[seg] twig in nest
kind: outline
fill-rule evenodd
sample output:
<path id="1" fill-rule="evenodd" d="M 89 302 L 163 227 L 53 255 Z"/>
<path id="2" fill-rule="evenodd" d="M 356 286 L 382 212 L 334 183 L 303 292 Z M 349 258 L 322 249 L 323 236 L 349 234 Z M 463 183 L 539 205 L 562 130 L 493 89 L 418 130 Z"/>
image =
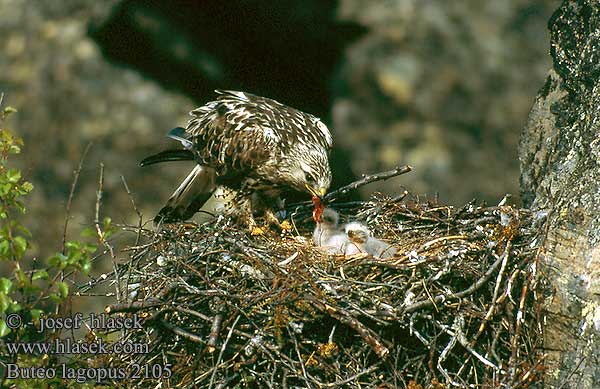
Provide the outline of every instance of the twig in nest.
<path id="1" fill-rule="evenodd" d="M 462 327 L 464 326 L 464 318 L 460 315 L 457 317 L 453 326 L 454 332 L 446 325 L 441 323 L 437 320 L 434 320 L 432 316 L 427 315 L 427 317 L 431 319 L 434 325 L 452 337 L 455 338 L 454 342 L 457 341 L 472 355 L 480 361 L 485 365 L 498 371 L 501 370 L 497 366 L 477 352 L 472 348 L 466 340 Z M 442 359 L 440 355 L 440 360 Z"/>
<path id="2" fill-rule="evenodd" d="M 120 285 L 121 284 L 116 262 L 116 259 L 113 248 L 108 242 L 106 238 L 105 232 L 101 230 L 99 219 L 100 206 L 102 197 L 103 190 L 104 172 L 104 164 L 100 162 L 100 170 L 97 194 L 96 198 L 95 213 L 95 217 L 94 221 L 97 235 L 99 240 L 107 249 L 110 254 L 113 267 L 113 271 L 115 275 L 115 281 L 117 302 L 120 303 L 121 296 Z"/>
<path id="3" fill-rule="evenodd" d="M 178 335 L 191 341 L 196 343 L 200 343 L 204 344 L 205 340 L 201 337 L 195 334 L 189 332 L 177 326 L 171 324 L 163 320 L 160 320 L 159 323 L 163 326 L 171 331 L 177 335 Z"/>
<path id="4" fill-rule="evenodd" d="M 370 374 L 378 369 L 380 364 L 381 364 L 381 360 L 371 366 L 347 378 L 343 380 L 330 383 L 323 385 L 323 387 L 328 388 L 333 388 L 346 385 L 347 384 L 355 380 L 361 376 L 366 374 Z"/>
<path id="5" fill-rule="evenodd" d="M 209 389 L 213 387 L 215 376 L 216 378 L 216 373 L 221 362 L 224 353 L 231 338 L 235 328 L 238 322 L 242 315 L 238 315 L 234 321 L 222 346 L 218 357 L 213 371 L 211 377 L 209 385 Z"/>
<path id="6" fill-rule="evenodd" d="M 132 204 L 133 208 L 136 213 L 138 217 L 138 232 L 136 238 L 135 245 L 136 247 L 139 243 L 141 235 L 143 222 L 143 217 L 142 213 L 138 209 L 132 194 L 125 179 L 123 175 L 121 175 L 121 179 L 125 189 Z"/>
<path id="7" fill-rule="evenodd" d="M 440 294 L 434 297 L 433 300 L 429 299 L 422 300 L 409 305 L 400 310 L 401 313 L 410 313 L 433 305 L 433 303 L 439 303 L 449 298 L 454 298 L 458 299 L 470 295 L 486 283 L 501 263 L 503 259 L 502 255 L 501 257 L 497 259 L 484 275 L 471 286 L 463 291 L 452 294 Z"/>
<path id="8" fill-rule="evenodd" d="M 297 355 L 300 366 L 301 366 L 302 376 L 303 379 L 308 388 L 312 389 L 312 387 L 308 379 L 306 368 L 306 366 L 304 362 L 300 351 L 299 348 L 297 340 L 294 334 L 288 328 L 288 332 L 294 343 L 294 347 Z"/>
<path id="9" fill-rule="evenodd" d="M 332 317 L 347 325 L 356 331 L 371 347 L 376 354 L 381 358 L 386 358 L 389 353 L 389 349 L 384 345 L 372 331 L 359 321 L 353 317 L 348 312 L 341 308 L 332 306 L 316 300 L 311 301 L 315 307 L 320 310 L 327 313 Z"/>
<path id="10" fill-rule="evenodd" d="M 152 308 L 161 306 L 165 304 L 165 303 L 158 299 L 154 298 L 149 298 L 145 300 L 136 301 L 131 303 L 126 304 L 120 303 L 106 306 L 104 310 L 105 314 L 111 314 L 119 312 L 135 312 L 145 308 Z"/>
<path id="11" fill-rule="evenodd" d="M 495 312 L 499 290 L 504 273 L 509 257 L 511 245 L 510 240 L 507 244 L 503 253 L 501 256 L 503 258 L 499 273 L 498 274 L 496 280 L 496 284 L 493 293 L 490 306 L 488 310 L 479 327 L 478 331 L 472 339 L 470 344 L 473 346 L 475 345 L 479 337 L 483 332 L 485 328 L 487 323 Z"/>
<path id="12" fill-rule="evenodd" d="M 404 190 L 403 192 L 397 195 L 393 196 L 390 200 L 390 202 L 394 203 L 395 202 L 399 202 L 403 200 L 409 193 L 407 190 Z"/>
<path id="13" fill-rule="evenodd" d="M 143 219 L 142 213 L 138 210 L 137 206 L 125 179 L 123 175 L 121 175 L 121 179 L 125 189 L 129 197 L 133 207 L 138 217 L 137 233 L 136 235 L 135 246 L 139 245 L 140 240 L 142 231 Z M 127 275 L 126 280 L 125 290 L 129 290 L 129 281 L 131 277 Z M 133 269 L 133 261 L 129 262 L 128 274 L 130 274 Z"/>
<path id="14" fill-rule="evenodd" d="M 73 198 L 74 194 L 79 178 L 82 169 L 83 163 L 90 148 L 91 148 L 92 142 L 89 142 L 86 147 L 81 157 L 77 168 L 74 172 L 74 175 L 69 194 L 66 207 L 66 213 L 64 226 L 63 231 L 62 243 L 62 247 L 61 251 L 64 256 L 65 253 L 65 249 L 67 233 L 68 225 L 70 218 L 70 212 Z"/>
<path id="15" fill-rule="evenodd" d="M 218 335 L 223 318 L 223 314 L 219 313 L 214 316 L 214 318 L 211 327 L 211 331 L 209 337 L 207 346 L 208 346 L 207 352 L 212 353 L 215 352 Z"/>
<path id="16" fill-rule="evenodd" d="M 511 356 L 509 360 L 509 366 L 511 375 L 511 379 L 514 379 L 514 375 L 516 372 L 516 362 L 518 355 L 518 349 L 519 343 L 518 341 L 520 337 L 522 325 L 525 319 L 525 304 L 530 280 L 527 279 L 524 283 L 520 299 L 517 313 L 516 318 L 516 328 L 515 332 L 511 341 Z"/>
<path id="17" fill-rule="evenodd" d="M 405 166 L 397 167 L 392 170 L 369 175 L 367 175 L 362 178 L 347 185 L 337 189 L 327 194 L 324 198 L 324 202 L 330 202 L 339 197 L 345 195 L 350 191 L 374 182 L 379 181 L 385 180 L 410 172 L 412 169 L 412 167 L 408 165 L 403 165 Z"/>

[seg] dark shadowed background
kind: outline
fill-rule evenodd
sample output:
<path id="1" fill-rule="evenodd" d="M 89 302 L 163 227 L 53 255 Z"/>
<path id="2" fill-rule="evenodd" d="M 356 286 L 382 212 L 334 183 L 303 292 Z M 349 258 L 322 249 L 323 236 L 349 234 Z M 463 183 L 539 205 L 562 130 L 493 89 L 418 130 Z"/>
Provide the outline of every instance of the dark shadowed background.
<path id="1" fill-rule="evenodd" d="M 397 192 L 403 187 L 416 194 L 438 194 L 441 202 L 460 205 L 475 197 L 496 204 L 506 192 L 518 196 L 517 142 L 536 93 L 550 67 L 546 23 L 559 1 L 526 0 L 482 1 L 347 0 L 263 1 L 102 1 L 84 0 L 40 1 L 0 0 L 0 91 L 5 92 L 5 103 L 20 110 L 5 125 L 25 139 L 24 151 L 18 162 L 35 186 L 28 204 L 27 224 L 39 245 L 31 252 L 43 256 L 60 247 L 66 203 L 74 171 L 87 144 L 93 142 L 82 171 L 72 210 L 71 234 L 92 223 L 100 161 L 105 164 L 105 181 L 102 213 L 116 222 L 136 223 L 137 218 L 120 179 L 124 176 L 145 219 L 151 219 L 191 166 L 183 164 L 142 169 L 137 164 L 144 157 L 171 144 L 163 136 L 172 127 L 186 124 L 188 111 L 213 98 L 214 88 L 242 90 L 270 97 L 323 118 L 335 136 L 334 187 L 364 173 L 372 173 L 406 163 L 415 167 L 411 174 L 364 188 L 360 195 L 367 197 L 372 191 Z"/>

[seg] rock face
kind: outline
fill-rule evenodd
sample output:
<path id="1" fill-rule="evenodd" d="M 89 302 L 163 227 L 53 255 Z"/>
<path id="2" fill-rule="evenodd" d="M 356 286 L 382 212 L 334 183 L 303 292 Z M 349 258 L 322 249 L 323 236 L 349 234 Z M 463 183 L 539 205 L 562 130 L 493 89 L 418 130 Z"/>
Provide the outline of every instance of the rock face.
<path id="1" fill-rule="evenodd" d="M 11 116 L 6 126 L 25 138 L 22 166 L 36 188 L 30 197 L 28 224 L 36 239 L 47 244 L 41 251 L 54 251 L 62 233 L 66 203 L 74 170 L 88 142 L 94 143 L 84 165 L 71 214 L 75 219 L 71 224 L 75 231 L 92 221 L 100 160 L 105 163 L 104 213 L 111 216 L 122 215 L 122 221 L 134 222 L 136 217 L 119 176 L 125 176 L 147 221 L 158 211 L 176 184 L 193 168 L 188 164 L 174 164 L 153 169 L 139 169 L 138 162 L 145 156 L 174 144 L 163 138 L 169 128 L 187 123 L 187 112 L 214 97 L 213 88 L 246 90 L 278 99 L 290 105 L 321 116 L 328 122 L 331 75 L 340 59 L 347 41 L 354 39 L 363 29 L 350 23 L 338 23 L 335 19 L 335 2 L 307 1 L 250 2 L 238 1 L 156 2 L 67 0 L 59 2 L 34 2 L 26 7 L 18 0 L 0 0 L 0 91 L 6 92 L 4 102 L 19 109 L 19 113 Z M 342 173 L 335 176 L 343 182 L 350 179 Z"/>
<path id="2" fill-rule="evenodd" d="M 329 114 L 331 75 L 341 58 L 346 45 L 362 33 L 363 29 L 354 23 L 337 21 L 335 1 L 307 0 L 299 2 L 294 0 L 265 1 L 261 0 L 202 0 L 198 1 L 119 1 L 108 17 L 91 24 L 90 33 L 108 58 L 130 65 L 148 75 L 169 89 L 176 89 L 202 102 L 216 89 L 238 89 L 273 98 L 321 117 Z"/>
<path id="3" fill-rule="evenodd" d="M 200 104 L 214 97 L 213 89 L 227 89 L 240 90 L 272 98 L 292 107 L 314 114 L 330 125 L 331 88 L 332 80 L 347 45 L 363 33 L 365 29 L 355 23 L 339 21 L 336 16 L 336 1 L 308 0 L 303 1 L 287 0 L 268 1 L 258 0 L 204 0 L 200 1 L 120 1 L 106 17 L 97 20 L 90 25 L 90 34 L 108 59 L 134 67 L 169 90 L 176 90 L 192 98 Z M 351 157 L 338 145 L 332 152 L 334 175 L 333 186 L 340 186 L 354 178 L 347 168 Z"/>
<path id="4" fill-rule="evenodd" d="M 32 254 L 50 252 L 60 248 L 66 203 L 75 168 L 88 142 L 93 142 L 82 171 L 71 214 L 74 219 L 70 223 L 73 233 L 92 223 L 98 178 L 98 163 L 104 161 L 105 177 L 103 211 L 117 220 L 135 222 L 136 218 L 120 178 L 122 174 L 134 192 L 140 208 L 148 218 L 169 194 L 171 187 L 186 172 L 177 172 L 178 168 L 162 170 L 160 180 L 148 180 L 157 173 L 138 168 L 139 159 L 145 154 L 159 149 L 166 133 L 174 124 L 185 123 L 188 109 L 194 104 L 183 97 L 166 92 L 134 71 L 118 67 L 106 61 L 95 43 L 86 35 L 89 21 L 107 16 L 114 2 L 71 0 L 56 2 L 33 2 L 24 6 L 22 1 L 0 0 L 0 69 L 0 90 L 5 93 L 4 104 L 14 106 L 19 112 L 9 117 L 6 126 L 25 139 L 21 163 L 24 173 L 35 187 L 28 200 L 27 225 L 40 245 Z"/>
<path id="5" fill-rule="evenodd" d="M 441 200 L 460 203 L 477 196 L 495 202 L 506 192 L 516 193 L 517 179 L 515 145 L 533 95 L 547 69 L 545 23 L 554 4 L 540 1 L 464 2 L 365 1 L 233 1 L 162 2 L 65 0 L 60 2 L 33 2 L 26 7 L 18 0 L 0 0 L 0 88 L 6 94 L 5 103 L 20 109 L 6 124 L 26 139 L 22 165 L 36 187 L 31 196 L 28 224 L 39 241 L 59 242 L 72 173 L 88 141 L 94 142 L 82 172 L 72 212 L 75 229 L 92 220 L 99 161 L 106 163 L 104 209 L 107 215 L 124 215 L 124 221 L 135 217 L 119 176 L 124 175 L 147 219 L 151 217 L 169 195 L 170 190 L 192 167 L 180 164 L 145 171 L 136 165 L 141 158 L 170 144 L 163 136 L 172 126 L 185 124 L 188 110 L 210 99 L 214 87 L 242 89 L 265 95 L 322 117 L 335 133 L 334 186 L 348 182 L 355 175 L 383 170 L 399 163 L 410 163 L 415 172 L 382 185 L 366 186 L 364 195 L 379 189 L 397 191 L 399 183 L 418 193 L 441 193 Z"/>
<path id="6" fill-rule="evenodd" d="M 523 131 L 520 147 L 521 179 L 523 198 L 526 204 L 539 211 L 540 219 L 546 214 L 545 225 L 541 223 L 540 239 L 542 244 L 540 255 L 541 272 L 549 277 L 550 289 L 544 307 L 547 314 L 544 343 L 546 383 L 550 387 L 577 388 L 600 388 L 600 368 L 597 362 L 600 357 L 600 343 L 598 339 L 600 328 L 600 125 L 600 9 L 595 0 L 564 1 L 550 20 L 552 69 L 537 97 L 526 126 Z"/>
<path id="7" fill-rule="evenodd" d="M 506 193 L 518 194 L 518 171 L 517 147 L 520 130 L 525 122 L 534 96 L 549 68 L 548 39 L 545 25 L 551 13 L 558 5 L 558 1 L 501 1 L 483 2 L 475 0 L 455 2 L 442 1 L 418 2 L 407 0 L 381 1 L 341 0 L 338 12 L 341 19 L 360 23 L 369 29 L 368 34 L 350 47 L 337 80 L 333 108 L 333 128 L 337 133 L 336 141 L 352 153 L 352 169 L 356 174 L 385 170 L 402 162 L 414 166 L 414 172 L 399 179 L 367 187 L 367 191 L 379 189 L 395 192 L 400 184 L 420 193 L 440 193 L 442 200 L 460 204 L 476 196 L 495 203 Z"/>

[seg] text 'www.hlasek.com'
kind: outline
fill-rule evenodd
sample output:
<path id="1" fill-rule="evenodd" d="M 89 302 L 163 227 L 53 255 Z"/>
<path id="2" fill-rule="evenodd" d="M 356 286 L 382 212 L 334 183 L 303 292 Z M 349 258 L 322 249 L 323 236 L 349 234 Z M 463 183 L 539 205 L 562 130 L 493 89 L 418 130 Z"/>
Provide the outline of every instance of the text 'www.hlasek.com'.
<path id="1" fill-rule="evenodd" d="M 149 343 L 136 343 L 122 340 L 112 341 L 97 336 L 97 332 L 115 332 L 142 329 L 142 323 L 137 314 L 129 316 L 114 317 L 101 313 L 91 313 L 85 317 L 81 312 L 69 317 L 43 317 L 35 326 L 36 333 L 49 335 L 44 342 L 24 341 L 6 342 L 5 346 L 12 362 L 0 361 L 4 365 L 4 378 L 9 380 L 28 379 L 57 379 L 70 380 L 80 383 L 91 381 L 98 383 L 114 380 L 137 379 L 167 379 L 172 375 L 170 363 L 163 365 L 158 363 L 144 364 L 131 363 L 128 367 L 91 366 L 79 367 L 69 363 L 41 364 L 41 366 L 21 366 L 18 361 L 20 355 L 41 356 L 42 361 L 52 356 L 83 355 L 89 356 L 115 354 L 149 354 Z M 12 313 L 6 316 L 5 321 L 7 327 L 13 331 L 25 326 L 33 326 L 33 323 L 24 323 L 20 315 Z M 88 335 L 83 339 L 76 339 L 73 333 L 81 328 L 88 330 Z"/>

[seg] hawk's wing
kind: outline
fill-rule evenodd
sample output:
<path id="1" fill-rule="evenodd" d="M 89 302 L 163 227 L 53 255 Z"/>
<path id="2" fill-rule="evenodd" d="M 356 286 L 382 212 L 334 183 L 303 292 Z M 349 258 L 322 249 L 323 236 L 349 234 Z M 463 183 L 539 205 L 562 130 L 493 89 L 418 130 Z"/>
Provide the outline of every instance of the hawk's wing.
<path id="1" fill-rule="evenodd" d="M 150 157 L 142 161 L 142 165 L 168 161 L 195 160 L 198 164 L 177 189 L 160 212 L 156 219 L 166 221 L 185 220 L 194 214 L 198 209 L 212 194 L 219 184 L 226 185 L 233 189 L 247 177 L 257 178 L 261 173 L 256 170 L 267 164 L 275 166 L 299 144 L 320 146 L 326 151 L 330 151 L 332 144 L 332 137 L 326 126 L 315 116 L 293 109 L 273 100 L 242 92 L 228 91 L 216 91 L 219 95 L 218 99 L 190 112 L 191 117 L 186 128 L 175 128 L 169 133 L 170 137 L 182 143 L 184 150 L 170 150 Z"/>
<path id="2" fill-rule="evenodd" d="M 287 146 L 292 147 L 301 139 L 305 144 L 316 144 L 329 151 L 332 147 L 333 140 L 330 131 L 320 119 L 315 116 L 285 105 L 275 100 L 243 92 L 224 90 L 216 90 L 219 96 L 216 102 L 222 102 L 225 106 L 234 107 L 230 111 L 229 115 L 232 122 L 247 120 L 250 116 L 261 128 L 266 129 L 265 136 L 274 137 Z"/>
<path id="3" fill-rule="evenodd" d="M 200 158 L 207 165 L 216 169 L 219 175 L 225 175 L 231 170 L 240 175 L 251 174 L 258 166 L 263 164 L 271 158 L 277 158 L 290 148 L 295 147 L 302 137 L 305 143 L 317 143 L 327 150 L 331 149 L 332 139 L 329 130 L 318 118 L 281 104 L 276 101 L 242 92 L 228 91 L 217 91 L 220 95 L 218 99 L 192 111 L 184 137 L 192 143 Z"/>

